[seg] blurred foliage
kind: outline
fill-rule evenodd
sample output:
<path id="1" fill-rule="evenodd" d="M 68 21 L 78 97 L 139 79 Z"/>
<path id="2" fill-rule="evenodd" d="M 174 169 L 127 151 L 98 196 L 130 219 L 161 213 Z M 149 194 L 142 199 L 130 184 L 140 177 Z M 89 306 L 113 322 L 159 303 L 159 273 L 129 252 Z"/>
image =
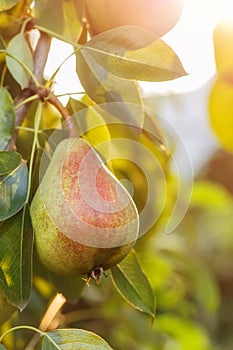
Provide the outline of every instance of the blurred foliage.
<path id="1" fill-rule="evenodd" d="M 220 141 L 222 145 L 226 150 L 233 151 L 233 79 L 233 65 L 232 61 L 233 47 L 232 43 L 233 39 L 233 23 L 226 20 L 221 21 L 215 29 L 213 36 L 217 71 L 217 78 L 210 95 L 209 105 L 210 113 L 210 120 L 212 127 Z"/>
<path id="2" fill-rule="evenodd" d="M 218 164 L 206 164 L 206 169 L 194 179 L 192 196 L 189 208 L 180 225 L 170 234 L 165 234 L 165 227 L 176 202 L 180 183 L 185 188 L 185 179 L 178 179 L 171 169 L 172 152 L 176 149 L 176 140 L 164 130 L 156 113 L 145 107 L 136 79 L 158 81 L 180 77 L 186 74 L 179 59 L 169 46 L 140 28 L 130 27 L 117 29 L 87 41 L 87 29 L 83 22 L 84 1 L 60 1 L 36 0 L 33 8 L 32 1 L 0 1 L 0 66 L 1 76 L 0 101 L 0 321 L 5 322 L 0 329 L 0 349 L 24 349 L 30 343 L 31 349 L 71 349 L 77 346 L 89 349 L 160 350 L 231 350 L 233 346 L 233 228 L 232 168 Z M 63 277 L 51 273 L 41 264 L 33 250 L 33 235 L 29 209 L 30 203 L 43 175 L 40 171 L 41 162 L 48 164 L 58 143 L 70 135 L 64 119 L 64 109 L 74 116 L 73 124 L 107 162 L 108 167 L 120 179 L 127 180 L 133 188 L 132 195 L 144 224 L 153 214 L 157 219 L 148 229 L 148 233 L 138 240 L 133 251 L 103 279 L 100 285 L 87 286 L 81 276 Z M 79 99 L 70 98 L 66 106 L 51 102 L 52 89 L 43 95 L 52 84 L 55 76 L 41 83 L 35 74 L 33 47 L 30 36 L 36 29 L 74 45 L 77 64 L 77 74 L 86 90 Z M 210 97 L 210 123 L 224 148 L 231 152 L 233 136 L 232 31 L 219 24 L 214 34 L 214 40 L 218 76 Z M 58 293 L 62 293 L 66 299 L 65 303 L 54 305 Z M 232 160 L 231 155 L 224 151 L 219 159 L 229 159 L 229 165 Z M 20 111 L 26 106 L 23 120 L 19 121 Z M 112 102 L 112 110 L 100 103 Z M 143 210 L 147 203 L 147 216 L 143 218 Z M 129 143 L 113 143 L 120 138 Z M 19 327 L 20 331 L 13 333 L 12 327 Z M 32 80 L 35 86 L 30 91 Z M 220 171 L 221 176 L 214 176 Z"/>

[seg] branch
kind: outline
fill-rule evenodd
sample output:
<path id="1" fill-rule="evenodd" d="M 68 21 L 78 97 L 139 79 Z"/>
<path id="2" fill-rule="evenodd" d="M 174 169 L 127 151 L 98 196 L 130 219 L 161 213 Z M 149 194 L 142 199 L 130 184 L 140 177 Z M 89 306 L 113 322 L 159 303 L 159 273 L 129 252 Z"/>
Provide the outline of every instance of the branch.
<path id="1" fill-rule="evenodd" d="M 51 42 L 51 39 L 48 34 L 44 33 L 40 33 L 40 37 L 33 55 L 34 65 L 34 70 L 33 72 L 39 83 L 42 84 L 43 82 L 43 77 L 45 65 L 46 64 L 49 51 Z M 37 94 L 37 88 L 32 80 L 29 81 L 29 87 L 21 91 L 20 95 L 16 102 L 18 104 L 22 102 L 26 99 L 33 95 Z M 21 126 L 31 104 L 31 102 L 24 104 L 16 110 L 16 115 L 15 126 Z M 17 148 L 15 146 L 19 130 L 17 128 L 14 132 L 13 136 L 7 146 L 5 150 L 13 150 Z"/>
<path id="2" fill-rule="evenodd" d="M 68 111 L 62 104 L 59 100 L 51 91 L 46 100 L 47 101 L 53 105 L 60 113 L 64 119 L 69 130 L 69 137 L 79 137 L 79 133 L 77 128 L 72 119 Z"/>
<path id="3" fill-rule="evenodd" d="M 51 90 L 44 87 L 43 84 L 44 69 L 46 64 L 51 43 L 51 37 L 47 33 L 41 32 L 33 56 L 34 65 L 34 69 L 33 73 L 37 80 L 41 85 L 40 89 L 36 86 L 33 80 L 30 80 L 28 88 L 22 90 L 20 95 L 17 101 L 17 105 L 18 104 L 24 101 L 28 98 L 34 95 L 38 95 L 38 98 L 42 101 L 46 101 L 50 103 L 58 110 L 65 121 L 69 131 L 69 137 L 78 137 L 79 135 L 77 128 L 72 119 L 68 111 L 62 104 L 59 100 L 51 91 Z M 31 102 L 28 102 L 19 107 L 16 112 L 16 117 L 15 126 L 21 126 L 31 104 Z M 14 132 L 13 136 L 6 148 L 8 150 L 16 149 L 15 146 L 19 130 L 17 128 Z"/>
<path id="4" fill-rule="evenodd" d="M 43 84 L 43 77 L 44 69 L 46 64 L 51 43 L 51 37 L 47 34 L 41 31 L 40 36 L 36 48 L 33 55 L 34 65 L 34 74 L 40 84 Z"/>

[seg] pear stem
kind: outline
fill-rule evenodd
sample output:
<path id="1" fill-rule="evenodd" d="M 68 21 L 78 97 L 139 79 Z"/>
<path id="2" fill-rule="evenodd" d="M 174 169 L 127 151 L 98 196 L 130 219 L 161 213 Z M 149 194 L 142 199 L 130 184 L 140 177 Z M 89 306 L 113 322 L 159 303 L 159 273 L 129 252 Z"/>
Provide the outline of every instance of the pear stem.
<path id="1" fill-rule="evenodd" d="M 105 278 L 106 277 L 107 277 L 106 273 L 104 271 L 103 267 L 99 266 L 97 267 L 96 267 L 89 272 L 86 279 L 85 280 L 87 286 L 89 287 L 90 285 L 90 280 L 93 279 L 96 283 L 97 285 L 101 283 L 101 278 L 103 274 Z"/>

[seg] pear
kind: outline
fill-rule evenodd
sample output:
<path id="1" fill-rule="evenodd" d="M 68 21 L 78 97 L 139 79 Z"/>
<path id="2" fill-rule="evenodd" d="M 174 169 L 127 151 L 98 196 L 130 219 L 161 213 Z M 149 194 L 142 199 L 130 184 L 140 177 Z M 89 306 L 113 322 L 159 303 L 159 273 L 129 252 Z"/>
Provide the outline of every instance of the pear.
<path id="1" fill-rule="evenodd" d="M 159 36 L 162 36 L 172 29 L 178 21 L 181 15 L 184 5 L 184 0 L 126 0 L 86 0 L 85 3 L 86 16 L 88 20 L 88 27 L 89 33 L 93 36 L 110 29 L 125 25 L 135 25 L 146 29 L 154 33 Z"/>
<path id="2" fill-rule="evenodd" d="M 59 143 L 32 202 L 30 210 L 35 234 L 35 246 L 37 254 L 44 265 L 54 273 L 66 276 L 79 275 L 85 275 L 98 281 L 101 273 L 117 264 L 124 258 L 134 245 L 138 235 L 139 222 L 137 209 L 130 195 L 113 174 L 109 171 L 96 151 L 92 148 L 88 142 L 81 138 L 75 139 L 71 138 L 64 140 Z"/>

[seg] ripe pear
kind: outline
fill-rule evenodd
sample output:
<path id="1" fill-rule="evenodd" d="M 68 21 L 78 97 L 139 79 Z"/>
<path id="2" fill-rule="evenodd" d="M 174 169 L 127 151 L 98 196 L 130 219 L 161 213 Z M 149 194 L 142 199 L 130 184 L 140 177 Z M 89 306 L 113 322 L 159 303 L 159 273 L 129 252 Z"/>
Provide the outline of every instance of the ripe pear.
<path id="1" fill-rule="evenodd" d="M 126 256 L 133 246 L 137 238 L 139 227 L 138 211 L 130 195 L 118 180 L 107 168 L 100 157 L 87 141 L 81 138 L 75 139 L 71 138 L 63 140 L 59 143 L 31 204 L 31 216 L 35 234 L 35 245 L 38 256 L 44 265 L 54 273 L 66 276 L 85 274 L 98 280 L 99 274 L 117 264 Z"/>
<path id="2" fill-rule="evenodd" d="M 181 15 L 184 5 L 184 0 L 103 0 L 85 0 L 86 10 L 86 15 L 89 26 L 89 33 L 93 36 L 113 28 L 125 25 L 133 25 L 140 26 L 152 32 L 161 37 L 174 27 Z"/>
<path id="3" fill-rule="evenodd" d="M 0 325 L 7 321 L 12 315 L 16 310 L 16 307 L 15 307 L 8 303 L 3 294 L 1 290 L 0 291 Z"/>

